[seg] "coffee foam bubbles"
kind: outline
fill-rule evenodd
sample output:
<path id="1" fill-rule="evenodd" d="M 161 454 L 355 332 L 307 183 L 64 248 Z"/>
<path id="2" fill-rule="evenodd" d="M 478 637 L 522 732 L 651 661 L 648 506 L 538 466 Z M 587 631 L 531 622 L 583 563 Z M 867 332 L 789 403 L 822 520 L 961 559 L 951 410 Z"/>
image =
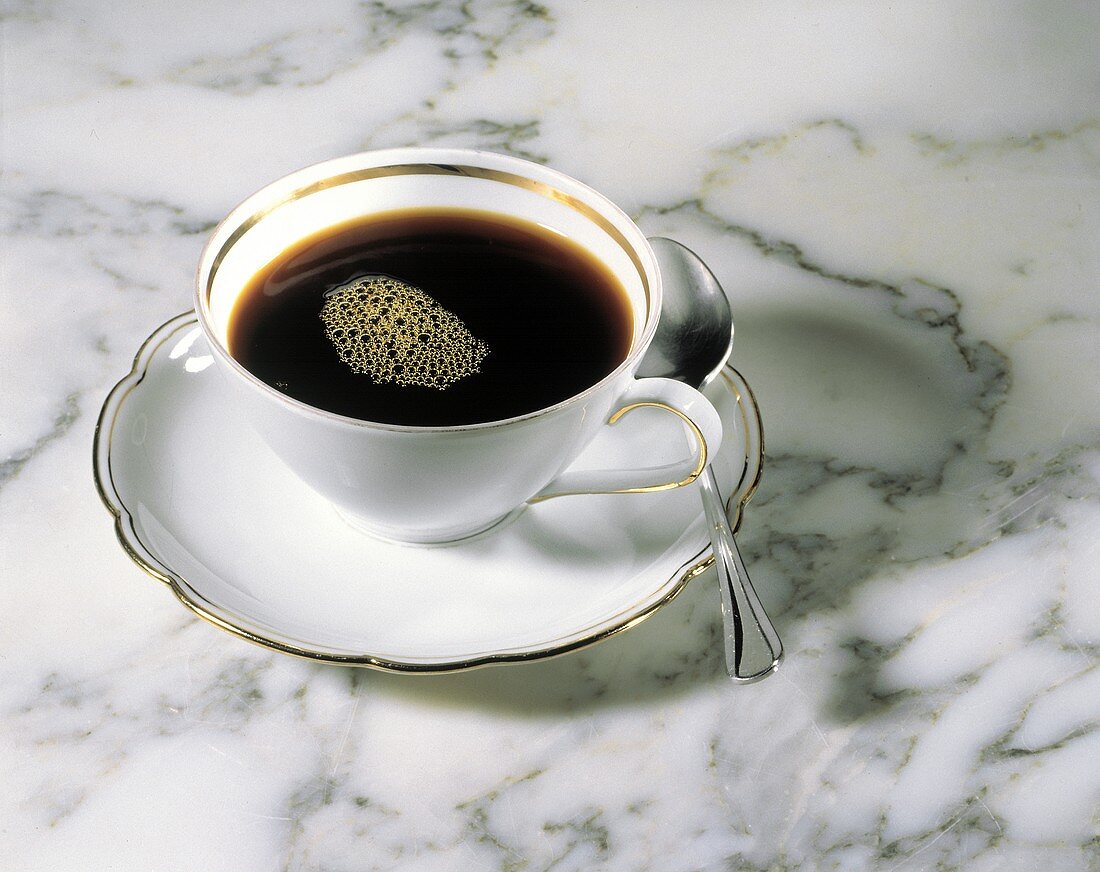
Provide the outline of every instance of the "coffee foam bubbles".
<path id="1" fill-rule="evenodd" d="M 370 275 L 355 280 L 327 292 L 320 314 L 327 336 L 334 346 L 341 360 L 357 373 L 367 375 L 377 384 L 394 383 L 400 386 L 420 386 L 444 390 L 456 382 L 478 372 L 490 349 L 486 343 L 476 338 L 459 318 L 422 290 L 390 276 Z"/>

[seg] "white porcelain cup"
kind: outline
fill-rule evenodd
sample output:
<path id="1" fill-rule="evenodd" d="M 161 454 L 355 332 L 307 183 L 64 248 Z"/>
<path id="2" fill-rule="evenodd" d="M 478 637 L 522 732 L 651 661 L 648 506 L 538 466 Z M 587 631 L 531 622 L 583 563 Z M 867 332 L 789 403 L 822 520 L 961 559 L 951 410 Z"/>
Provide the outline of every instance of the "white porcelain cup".
<path id="1" fill-rule="evenodd" d="M 651 246 L 629 217 L 602 195 L 560 172 L 513 157 L 461 149 L 410 148 L 361 153 L 311 166 L 272 183 L 244 201 L 217 227 L 202 254 L 197 276 L 196 305 L 199 322 L 243 414 L 274 452 L 304 481 L 333 504 L 352 523 L 373 534 L 400 541 L 421 543 L 453 541 L 487 530 L 524 505 L 567 494 L 651 492 L 688 485 L 697 478 L 721 442 L 721 422 L 711 403 L 692 387 L 667 379 L 634 377 L 654 334 L 661 311 L 661 278 Z M 373 213 L 416 207 L 450 207 L 493 211 L 530 221 L 566 235 L 612 269 L 627 292 L 635 319 L 628 356 L 607 376 L 564 402 L 513 418 L 459 426 L 400 426 L 354 419 L 313 407 L 283 394 L 254 376 L 231 356 L 226 343 L 230 314 L 250 278 L 284 250 L 321 230 Z M 694 451 L 681 462 L 656 469 L 569 470 L 570 465 L 600 430 L 639 406 L 655 406 L 681 417 Z"/>

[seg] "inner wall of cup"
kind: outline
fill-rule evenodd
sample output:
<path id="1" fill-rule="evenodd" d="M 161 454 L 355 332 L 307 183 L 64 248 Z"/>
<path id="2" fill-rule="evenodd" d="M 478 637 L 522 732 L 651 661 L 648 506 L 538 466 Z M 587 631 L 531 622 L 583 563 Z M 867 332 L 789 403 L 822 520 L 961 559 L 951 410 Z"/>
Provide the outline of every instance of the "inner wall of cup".
<path id="1" fill-rule="evenodd" d="M 637 265 L 621 244 L 597 223 L 573 207 L 537 192 L 499 181 L 471 177 L 410 174 L 355 181 L 306 194 L 276 207 L 257 221 L 230 246 L 212 278 L 208 300 L 211 327 L 219 341 L 227 348 L 228 321 L 236 300 L 251 278 L 275 257 L 301 239 L 360 216 L 397 209 L 452 207 L 503 213 L 527 220 L 565 236 L 583 247 L 610 268 L 622 284 L 630 300 L 634 317 L 632 351 L 644 332 L 649 311 L 648 295 Z"/>

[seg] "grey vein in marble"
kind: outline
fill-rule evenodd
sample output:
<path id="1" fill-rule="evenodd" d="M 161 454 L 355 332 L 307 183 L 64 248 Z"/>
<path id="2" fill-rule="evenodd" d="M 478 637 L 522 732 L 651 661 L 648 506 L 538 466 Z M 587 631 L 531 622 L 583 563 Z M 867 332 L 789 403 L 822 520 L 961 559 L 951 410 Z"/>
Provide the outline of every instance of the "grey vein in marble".
<path id="1" fill-rule="evenodd" d="M 67 395 L 62 409 L 57 415 L 48 431 L 36 439 L 32 445 L 12 451 L 0 462 L 0 490 L 24 468 L 36 455 L 53 442 L 65 436 L 80 416 L 80 393 Z"/>

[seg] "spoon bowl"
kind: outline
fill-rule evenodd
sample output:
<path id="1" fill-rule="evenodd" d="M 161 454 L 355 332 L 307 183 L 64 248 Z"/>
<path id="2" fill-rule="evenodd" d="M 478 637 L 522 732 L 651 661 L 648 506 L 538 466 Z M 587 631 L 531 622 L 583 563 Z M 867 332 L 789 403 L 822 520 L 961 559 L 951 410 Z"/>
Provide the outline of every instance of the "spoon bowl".
<path id="1" fill-rule="evenodd" d="M 719 282 L 701 259 L 683 245 L 671 239 L 656 237 L 648 239 L 659 261 L 664 291 L 660 321 L 656 334 L 639 367 L 638 374 L 643 377 L 670 377 L 694 386 L 702 386 L 710 382 L 724 366 L 732 348 L 734 328 L 729 302 Z"/>

